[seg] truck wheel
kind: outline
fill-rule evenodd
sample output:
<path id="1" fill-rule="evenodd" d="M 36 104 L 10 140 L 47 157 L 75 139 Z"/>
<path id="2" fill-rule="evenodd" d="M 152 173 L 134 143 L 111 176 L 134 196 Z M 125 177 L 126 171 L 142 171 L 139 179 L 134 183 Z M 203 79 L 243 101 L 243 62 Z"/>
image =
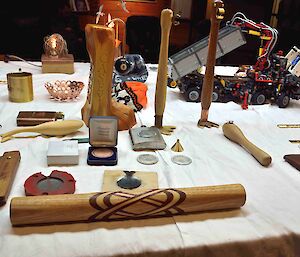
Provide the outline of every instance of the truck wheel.
<path id="1" fill-rule="evenodd" d="M 212 93 L 212 102 L 215 102 L 219 100 L 219 96 L 218 92 L 213 91 L 215 92 Z"/>
<path id="2" fill-rule="evenodd" d="M 192 102 L 199 102 L 200 100 L 200 91 L 195 87 L 193 87 L 189 89 L 186 92 L 186 97 L 187 101 Z"/>
<path id="3" fill-rule="evenodd" d="M 278 103 L 279 108 L 285 108 L 289 105 L 290 99 L 289 95 L 285 93 L 281 93 L 278 98 L 277 101 L 277 105 Z"/>
<path id="4" fill-rule="evenodd" d="M 177 81 L 173 80 L 170 78 L 168 78 L 167 86 L 170 88 L 176 88 L 177 86 Z"/>
<path id="5" fill-rule="evenodd" d="M 251 98 L 251 100 L 252 104 L 259 105 L 261 105 L 265 103 L 266 97 L 263 93 L 264 92 L 257 92 L 253 94 Z"/>

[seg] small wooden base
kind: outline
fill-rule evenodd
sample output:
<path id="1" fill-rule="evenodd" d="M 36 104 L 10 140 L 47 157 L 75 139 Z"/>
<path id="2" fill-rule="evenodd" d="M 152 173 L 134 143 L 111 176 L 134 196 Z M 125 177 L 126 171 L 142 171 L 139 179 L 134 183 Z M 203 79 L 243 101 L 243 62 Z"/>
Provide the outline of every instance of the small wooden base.
<path id="1" fill-rule="evenodd" d="M 67 54 L 66 56 L 62 57 L 50 57 L 43 54 L 41 58 L 42 64 L 42 73 L 60 73 L 73 74 L 74 72 L 74 58 L 72 54 Z"/>
<path id="2" fill-rule="evenodd" d="M 119 178 L 124 176 L 126 174 L 121 170 L 105 170 L 104 172 L 102 188 L 101 191 L 105 192 L 108 191 L 121 191 L 119 190 L 131 192 L 144 191 L 158 188 L 158 180 L 157 173 L 155 172 L 146 172 L 138 171 L 133 175 L 141 179 L 142 183 L 141 184 L 138 188 L 134 189 L 124 189 L 119 187 L 116 182 Z"/>

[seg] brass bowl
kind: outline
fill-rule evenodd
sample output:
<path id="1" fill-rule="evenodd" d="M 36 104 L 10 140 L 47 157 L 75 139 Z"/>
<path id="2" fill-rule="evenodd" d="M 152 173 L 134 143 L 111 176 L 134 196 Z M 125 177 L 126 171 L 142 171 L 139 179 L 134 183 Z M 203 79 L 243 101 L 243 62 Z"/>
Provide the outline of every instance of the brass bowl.
<path id="1" fill-rule="evenodd" d="M 45 83 L 45 87 L 48 91 L 51 96 L 51 100 L 52 99 L 60 101 L 70 101 L 78 99 L 78 97 L 82 90 L 84 86 L 83 82 L 76 81 L 72 81 L 56 80 L 58 81 L 51 82 L 47 82 Z"/>

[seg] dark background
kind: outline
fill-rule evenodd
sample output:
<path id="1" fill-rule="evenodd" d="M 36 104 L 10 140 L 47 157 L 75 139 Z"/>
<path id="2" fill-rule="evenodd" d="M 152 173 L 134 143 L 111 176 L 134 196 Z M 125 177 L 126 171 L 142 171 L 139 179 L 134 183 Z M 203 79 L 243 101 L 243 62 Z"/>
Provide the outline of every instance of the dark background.
<path id="1" fill-rule="evenodd" d="M 75 60 L 80 61 L 88 61 L 88 57 L 85 46 L 85 39 L 84 32 L 79 25 L 79 14 L 71 11 L 68 5 L 70 1 L 60 0 L 43 1 L 41 0 L 29 0 L 25 1 L 1 1 L 0 16 L 0 54 L 14 54 L 29 60 L 39 60 L 43 51 L 43 38 L 54 33 L 59 33 L 64 37 L 68 45 L 69 52 L 74 54 Z M 278 24 L 279 38 L 275 51 L 281 49 L 286 53 L 293 45 L 300 47 L 300 43 L 298 39 L 300 34 L 300 0 L 282 0 L 278 17 L 279 20 Z M 257 22 L 262 21 L 268 24 L 270 20 L 273 1 L 269 0 L 260 1 L 254 0 L 250 1 L 238 0 L 224 0 L 226 11 L 226 19 L 230 20 L 234 13 L 238 11 L 245 13 L 247 17 Z M 195 0 L 193 5 L 189 31 L 184 32 L 190 34 L 188 45 L 208 35 L 209 31 L 209 21 L 205 19 L 205 12 L 200 12 L 197 10 L 205 10 L 206 1 Z M 260 42 L 258 38 L 246 36 L 248 44 L 222 58 L 221 64 L 232 64 L 255 63 L 258 49 Z M 171 48 L 172 54 L 181 48 Z"/>

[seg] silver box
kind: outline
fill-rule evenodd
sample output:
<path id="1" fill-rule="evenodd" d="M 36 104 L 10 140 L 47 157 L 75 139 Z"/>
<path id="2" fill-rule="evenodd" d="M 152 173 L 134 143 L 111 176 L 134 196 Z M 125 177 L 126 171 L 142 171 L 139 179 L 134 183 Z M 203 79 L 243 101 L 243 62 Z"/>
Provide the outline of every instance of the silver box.
<path id="1" fill-rule="evenodd" d="M 48 166 L 55 166 L 74 165 L 78 165 L 79 161 L 78 141 L 50 141 L 48 145 L 47 160 L 47 161 Z"/>

